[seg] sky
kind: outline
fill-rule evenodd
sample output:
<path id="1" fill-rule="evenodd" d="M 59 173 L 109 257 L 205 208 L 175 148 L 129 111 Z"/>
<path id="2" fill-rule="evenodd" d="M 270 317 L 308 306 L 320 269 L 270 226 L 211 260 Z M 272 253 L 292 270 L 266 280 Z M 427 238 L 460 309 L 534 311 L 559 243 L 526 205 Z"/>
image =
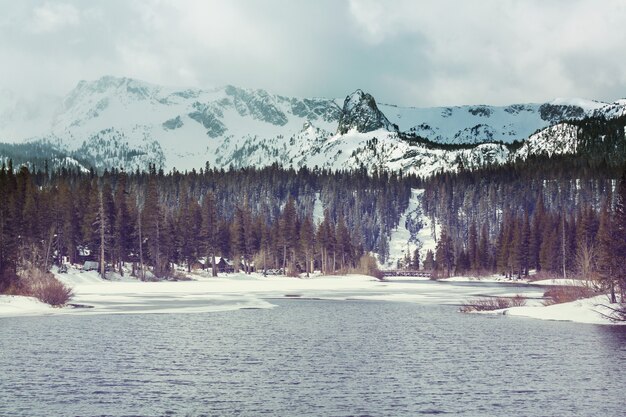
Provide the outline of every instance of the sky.
<path id="1" fill-rule="evenodd" d="M 229 84 L 249 88 L 260 88 L 287 96 L 341 98 L 358 88 L 373 94 L 379 102 L 408 106 L 429 106 L 475 104 L 501 104 L 548 101 L 558 97 L 576 97 L 612 101 L 626 96 L 626 1 L 534 0 L 419 1 L 415 0 L 219 0 L 112 0 L 100 1 L 0 0 L 0 91 L 13 91 L 23 95 L 65 95 L 81 80 L 95 80 L 104 75 L 124 76 L 169 86 L 209 88 Z"/>

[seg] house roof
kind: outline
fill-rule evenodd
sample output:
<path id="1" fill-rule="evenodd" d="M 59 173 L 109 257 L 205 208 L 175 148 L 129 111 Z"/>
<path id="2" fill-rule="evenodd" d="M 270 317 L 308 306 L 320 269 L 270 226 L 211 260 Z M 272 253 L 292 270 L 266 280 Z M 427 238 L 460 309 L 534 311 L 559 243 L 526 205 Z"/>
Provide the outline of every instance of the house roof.
<path id="1" fill-rule="evenodd" d="M 219 261 L 218 259 L 217 263 L 221 263 L 223 262 L 228 265 L 232 266 L 233 264 L 233 262 L 227 258 L 219 257 Z"/>

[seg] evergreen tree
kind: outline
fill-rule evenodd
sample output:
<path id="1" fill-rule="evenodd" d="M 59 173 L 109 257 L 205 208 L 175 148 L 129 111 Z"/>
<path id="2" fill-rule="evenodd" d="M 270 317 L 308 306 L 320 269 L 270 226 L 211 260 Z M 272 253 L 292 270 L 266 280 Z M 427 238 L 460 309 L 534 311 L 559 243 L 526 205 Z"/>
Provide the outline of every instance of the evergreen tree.
<path id="1" fill-rule="evenodd" d="M 413 256 L 411 262 L 411 269 L 415 270 L 419 270 L 420 266 L 420 255 L 419 248 L 416 248 L 413 253 Z"/>
<path id="2" fill-rule="evenodd" d="M 295 256 L 297 248 L 298 239 L 297 230 L 297 216 L 294 198 L 289 198 L 285 207 L 281 215 L 280 224 L 280 235 L 283 251 L 283 268 L 286 272 L 295 273 Z"/>
<path id="3" fill-rule="evenodd" d="M 95 220 L 94 221 L 94 232 L 93 234 L 97 240 L 95 246 L 98 252 L 99 272 L 102 278 L 106 280 L 106 256 L 107 248 L 110 238 L 110 233 L 111 221 L 108 215 L 106 208 L 108 200 L 105 196 L 106 191 L 102 190 L 98 190 L 98 203 Z"/>
<path id="4" fill-rule="evenodd" d="M 543 198 L 540 196 L 539 200 L 536 206 L 535 212 L 532 221 L 529 239 L 529 267 L 537 270 L 538 272 L 541 268 L 540 257 L 540 249 L 541 251 L 543 233 L 545 229 L 546 222 L 545 213 L 545 208 L 543 202 Z"/>
<path id="5" fill-rule="evenodd" d="M 323 220 L 320 224 L 318 228 L 316 241 L 318 241 L 321 261 L 321 269 L 323 274 L 327 274 L 335 271 L 331 256 L 334 246 L 334 229 L 331 224 L 328 211 L 325 211 L 325 215 Z"/>
<path id="6" fill-rule="evenodd" d="M 123 263 L 129 260 L 129 255 L 133 246 L 131 238 L 133 234 L 132 221 L 128 204 L 128 192 L 126 189 L 126 174 L 122 173 L 118 176 L 118 180 L 114 196 L 115 217 L 114 215 L 112 242 L 113 248 L 113 261 L 117 268 L 120 275 L 124 275 Z"/>
<path id="7" fill-rule="evenodd" d="M 203 199 L 202 208 L 202 236 L 204 240 L 204 245 L 207 257 L 207 262 L 210 258 L 212 271 L 212 276 L 217 277 L 216 253 L 219 246 L 218 243 L 219 238 L 218 227 L 218 214 L 214 195 L 212 192 L 208 192 Z"/>
<path id="8" fill-rule="evenodd" d="M 477 255 L 479 262 L 480 269 L 484 271 L 490 269 L 489 243 L 489 239 L 487 226 L 483 225 L 481 232 L 480 240 L 479 245 L 477 251 Z"/>
<path id="9" fill-rule="evenodd" d="M 424 265 L 424 270 L 429 271 L 434 271 L 436 268 L 434 256 L 433 251 L 429 249 L 427 251 L 423 265 Z"/>
<path id="10" fill-rule="evenodd" d="M 305 272 L 309 278 L 309 274 L 313 272 L 313 260 L 315 244 L 315 229 L 311 217 L 305 216 L 300 226 L 300 246 L 303 252 L 304 266 Z"/>
<path id="11" fill-rule="evenodd" d="M 161 245 L 164 237 L 164 218 L 159 201 L 159 192 L 157 186 L 157 180 L 155 174 L 151 174 L 146 188 L 145 199 L 141 213 L 141 220 L 140 225 L 142 233 L 142 238 L 145 242 L 147 247 L 149 258 L 153 266 L 155 276 L 160 277 L 165 273 L 165 263 L 162 257 Z"/>
<path id="12" fill-rule="evenodd" d="M 340 261 L 340 269 L 345 270 L 347 261 L 352 261 L 351 256 L 352 251 L 351 244 L 351 239 L 343 217 L 339 217 L 336 229 L 337 251 L 339 255 Z"/>
<path id="13" fill-rule="evenodd" d="M 514 230 L 511 245 L 511 257 L 510 264 L 513 265 L 513 272 L 516 273 L 519 279 L 523 275 L 527 276 L 529 271 L 530 237 L 530 226 L 528 213 L 525 212 L 522 220 L 514 222 Z"/>
<path id="14" fill-rule="evenodd" d="M 611 213 L 608 200 L 604 205 L 601 211 L 599 227 L 597 238 L 598 251 L 597 260 L 597 268 L 599 273 L 600 283 L 602 288 L 609 291 L 612 304 L 617 302 L 615 289 L 618 284 L 616 275 L 618 267 L 614 249 L 616 238 L 613 217 Z"/>
<path id="15" fill-rule="evenodd" d="M 470 268 L 474 271 L 480 270 L 480 263 L 478 245 L 478 234 L 477 227 L 475 219 L 471 224 L 469 231 L 468 246 L 468 255 L 470 262 Z"/>
<path id="16" fill-rule="evenodd" d="M 442 230 L 440 239 L 438 243 L 437 243 L 435 255 L 438 268 L 442 269 L 449 278 L 453 269 L 455 265 L 455 260 L 453 242 L 452 238 L 448 234 L 447 230 Z"/>
<path id="17" fill-rule="evenodd" d="M 613 242 L 614 254 L 618 268 L 616 269 L 617 275 L 617 284 L 620 290 L 620 303 L 626 303 L 626 171 L 624 171 L 619 182 L 616 195 L 616 200 L 614 220 L 614 227 Z"/>
<path id="18" fill-rule="evenodd" d="M 16 273 L 18 258 L 18 234 L 16 229 L 17 221 L 14 216 L 15 212 L 16 182 L 13 176 L 11 160 L 9 163 L 9 171 L 3 163 L 0 172 L 0 293 L 17 284 L 17 277 Z"/>

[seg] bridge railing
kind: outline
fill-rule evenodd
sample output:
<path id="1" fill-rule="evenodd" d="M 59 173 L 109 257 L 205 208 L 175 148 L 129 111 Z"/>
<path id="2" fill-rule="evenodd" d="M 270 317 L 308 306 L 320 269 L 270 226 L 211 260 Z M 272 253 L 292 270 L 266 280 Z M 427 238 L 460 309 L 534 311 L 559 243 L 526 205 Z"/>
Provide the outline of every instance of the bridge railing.
<path id="1" fill-rule="evenodd" d="M 403 277 L 425 277 L 429 278 L 432 277 L 432 271 L 426 270 L 381 270 L 384 277 L 402 276 Z"/>

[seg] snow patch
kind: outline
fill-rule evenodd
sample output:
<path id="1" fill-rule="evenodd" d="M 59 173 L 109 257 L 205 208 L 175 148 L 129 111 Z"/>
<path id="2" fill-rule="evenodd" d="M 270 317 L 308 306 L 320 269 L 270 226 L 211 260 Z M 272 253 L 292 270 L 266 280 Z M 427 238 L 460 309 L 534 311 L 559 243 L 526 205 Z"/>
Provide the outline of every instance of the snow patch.
<path id="1" fill-rule="evenodd" d="M 595 110 L 605 107 L 608 103 L 592 100 L 581 98 L 557 98 L 549 104 L 556 105 L 576 106 L 581 108 L 587 112 L 592 112 Z"/>
<path id="2" fill-rule="evenodd" d="M 546 306 L 527 306 L 510 308 L 506 310 L 506 315 L 527 317 L 544 320 L 569 321 L 581 323 L 602 324 L 611 324 L 611 322 L 606 316 L 611 315 L 611 311 L 607 306 L 610 304 L 606 295 L 602 295 L 594 297 L 571 302 Z"/>
<path id="3" fill-rule="evenodd" d="M 0 316 L 21 316 L 40 315 L 51 314 L 59 310 L 32 297 L 4 295 L 0 295 Z"/>
<path id="4" fill-rule="evenodd" d="M 418 220 L 422 215 L 420 198 L 424 190 L 412 189 L 408 207 L 401 216 L 397 227 L 391 233 L 389 241 L 389 255 L 386 264 L 383 266 L 388 269 L 395 269 L 399 261 L 403 261 L 407 256 L 412 259 L 414 251 L 422 244 L 417 238 L 416 234 L 411 232 L 408 227 L 408 221 Z"/>

